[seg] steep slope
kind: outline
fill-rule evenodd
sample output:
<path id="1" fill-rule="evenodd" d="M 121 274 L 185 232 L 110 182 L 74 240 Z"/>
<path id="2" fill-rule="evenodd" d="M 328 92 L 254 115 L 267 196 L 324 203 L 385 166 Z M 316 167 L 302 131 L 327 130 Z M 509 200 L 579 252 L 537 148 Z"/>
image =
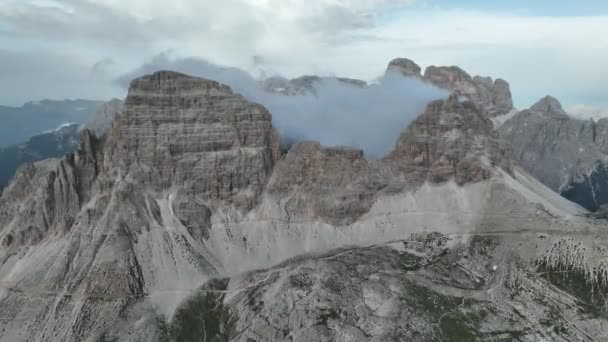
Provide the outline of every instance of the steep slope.
<path id="1" fill-rule="evenodd" d="M 395 73 L 410 77 L 418 78 L 434 84 L 436 86 L 465 97 L 476 104 L 476 106 L 490 117 L 500 116 L 508 113 L 513 110 L 513 102 L 509 84 L 501 78 L 494 80 L 490 77 L 475 76 L 473 77 L 459 67 L 455 66 L 445 67 L 429 66 L 425 71 L 423 76 L 421 73 L 421 67 L 411 60 L 404 58 L 398 58 L 391 61 L 387 67 L 386 74 Z"/>
<path id="2" fill-rule="evenodd" d="M 123 337 L 137 320 L 152 327 L 137 329 L 137 334 L 155 333 L 156 312 L 172 311 L 170 305 L 186 295 L 189 289 L 222 269 L 206 249 L 203 239 L 206 232 L 204 212 L 217 201 L 228 201 L 237 209 L 251 207 L 271 170 L 274 158 L 273 137 L 269 113 L 259 105 L 249 103 L 218 83 L 165 72 L 136 80 L 131 87 L 123 115 L 118 117 L 106 141 L 99 141 L 86 129 L 82 135 L 80 151 L 61 160 L 51 160 L 34 164 L 21 171 L 0 199 L 0 241 L 0 281 L 2 285 L 0 315 L 3 319 L 0 339 L 10 341 L 26 340 L 31 341 L 100 339 L 115 327 Z"/>
<path id="3" fill-rule="evenodd" d="M 359 151 L 348 148 L 325 148 L 314 142 L 300 142 L 281 156 L 269 112 L 218 83 L 164 70 L 132 81 L 122 112 L 116 117 L 108 134 L 98 140 L 90 130 L 83 130 L 79 151 L 62 159 L 39 162 L 22 169 L 0 199 L 0 341 L 158 340 L 165 336 L 177 340 L 361 340 L 399 340 L 417 332 L 420 340 L 438 339 L 437 328 L 462 330 L 473 325 L 459 308 L 469 310 L 470 298 L 484 302 L 488 320 L 480 333 L 499 337 L 512 331 L 527 338 L 563 335 L 567 338 L 602 338 L 605 313 L 593 302 L 593 312 L 572 320 L 570 313 L 583 305 L 574 297 L 566 295 L 542 277 L 563 267 L 602 289 L 606 279 L 602 227 L 580 216 L 586 211 L 559 197 L 510 163 L 509 153 L 499 147 L 491 120 L 471 102 L 452 97 L 431 103 L 423 114 L 402 133 L 392 154 L 381 160 L 366 160 Z M 559 331 L 548 336 L 543 325 L 523 324 L 526 319 L 546 320 L 548 316 Z M 523 312 L 506 325 L 499 324 L 508 307 Z M 413 326 L 401 326 L 403 320 L 383 317 L 420 317 Z M 416 293 L 429 293 L 430 303 Z M 529 290 L 550 286 L 548 291 Z"/>
<path id="4" fill-rule="evenodd" d="M 52 131 L 43 133 L 32 137 L 26 142 L 22 144 L 4 147 L 0 147 L 0 189 L 6 186 L 11 178 L 15 175 L 15 171 L 23 164 L 50 158 L 57 158 L 77 150 L 79 144 L 80 130 L 79 125 L 75 124 L 71 124 Z"/>
<path id="5" fill-rule="evenodd" d="M 604 171 L 603 162 L 607 157 L 608 120 L 601 120 L 597 122 L 572 118 L 563 110 L 560 103 L 555 99 L 549 96 L 542 99 L 528 110 L 521 111 L 499 127 L 500 137 L 508 142 L 513 148 L 514 158 L 528 171 L 553 190 L 561 193 L 567 198 L 591 210 L 596 210 L 602 205 L 608 202 L 607 193 L 604 184 L 608 179 L 603 177 Z"/>
<path id="6" fill-rule="evenodd" d="M 603 160 L 597 160 L 592 167 L 589 168 L 587 172 L 578 172 L 571 176 L 566 186 L 561 189 L 561 195 L 570 200 L 592 211 L 597 211 L 608 204 L 608 159 L 603 157 Z"/>

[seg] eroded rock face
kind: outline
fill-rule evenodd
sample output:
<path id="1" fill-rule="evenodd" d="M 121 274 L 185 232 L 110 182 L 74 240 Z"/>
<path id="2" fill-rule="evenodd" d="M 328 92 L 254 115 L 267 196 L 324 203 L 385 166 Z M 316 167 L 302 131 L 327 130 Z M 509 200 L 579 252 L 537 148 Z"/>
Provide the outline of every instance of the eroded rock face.
<path id="1" fill-rule="evenodd" d="M 428 173 L 426 178 L 434 182 L 444 182 L 454 177 L 459 184 L 471 182 L 477 182 L 491 177 L 493 167 L 499 165 L 511 173 L 510 158 L 507 150 L 501 149 L 497 142 L 492 122 L 476 108 L 472 102 L 461 102 L 458 96 L 452 95 L 447 101 L 436 101 L 430 104 L 425 112 L 414 121 L 401 135 L 398 140 L 395 151 L 389 156 L 394 160 L 411 160 L 413 167 Z"/>
<path id="2" fill-rule="evenodd" d="M 460 185 L 477 182 L 490 178 L 494 167 L 501 167 L 511 173 L 509 153 L 498 146 L 492 122 L 470 102 L 461 102 L 456 95 L 448 99 L 433 102 L 401 135 L 394 151 L 382 160 L 366 160 L 362 151 L 349 148 L 324 148 L 314 142 L 302 142 L 293 146 L 282 161 L 278 163 L 268 186 L 268 194 L 282 198 L 290 198 L 284 208 L 290 217 L 319 217 L 331 224 L 339 226 L 352 223 L 369 211 L 378 194 L 388 194 L 419 187 L 427 181 L 438 184 L 454 180 Z"/>
<path id="3" fill-rule="evenodd" d="M 602 149 L 602 138 L 598 132 L 602 130 L 603 123 L 596 123 L 590 120 L 580 120 L 569 117 L 555 98 L 545 97 L 527 110 L 522 111 L 506 122 L 498 130 L 501 138 L 509 142 L 513 149 L 513 156 L 524 168 L 550 188 L 558 192 L 568 183 L 570 178 L 578 173 L 587 174 L 597 160 L 603 160 L 606 156 Z"/>
<path id="4" fill-rule="evenodd" d="M 123 172 L 136 174 L 135 179 L 151 186 L 159 192 L 175 186 L 187 189 L 191 194 L 210 200 L 226 201 L 240 208 L 251 209 L 254 205 L 272 171 L 277 153 L 278 142 L 271 126 L 271 115 L 264 107 L 246 101 L 242 96 L 234 94 L 230 88 L 213 81 L 204 80 L 172 72 L 160 72 L 134 81 L 131 85 L 123 113 L 115 121 L 105 150 L 106 158 L 112 164 L 106 166 L 106 170 L 119 169 Z"/>
<path id="5" fill-rule="evenodd" d="M 421 76 L 421 67 L 409 59 L 403 58 L 398 58 L 391 61 L 388 66 L 386 73 L 396 73 L 408 77 L 420 78 L 438 87 L 465 97 L 474 103 L 483 112 L 490 117 L 500 116 L 513 110 L 513 103 L 509 85 L 504 79 L 500 79 L 493 80 L 491 77 L 471 76 L 464 70 L 456 66 L 445 67 L 429 66 Z"/>
<path id="6" fill-rule="evenodd" d="M 513 103 L 509 85 L 504 79 L 497 79 L 494 81 L 489 77 L 471 76 L 463 70 L 456 66 L 446 67 L 440 67 L 430 66 L 425 71 L 424 78 L 437 86 L 457 93 L 466 97 L 472 101 L 483 111 L 491 117 L 502 115 L 507 113 L 513 109 Z"/>
<path id="7" fill-rule="evenodd" d="M 353 337 L 386 336 L 399 340 L 405 317 L 420 317 L 416 330 L 435 337 L 437 318 L 418 302 L 411 289 L 426 289 L 425 271 L 431 272 L 447 291 L 474 291 L 478 280 L 486 280 L 493 264 L 516 265 L 532 263 L 551 252 L 552 258 L 542 259 L 552 268 L 556 261 L 574 262 L 592 279 L 604 279 L 602 259 L 593 257 L 603 249 L 602 237 L 556 243 L 536 235 L 549 226 L 552 232 L 590 231 L 604 234 L 581 216 L 583 212 L 510 165 L 508 153 L 498 148 L 491 122 L 475 104 L 455 97 L 433 103 L 401 136 L 392 155 L 381 160 L 366 160 L 360 151 L 349 148 L 325 148 L 314 142 L 300 142 L 281 157 L 269 113 L 219 83 L 165 71 L 134 80 L 121 113 L 116 117 L 109 133 L 98 139 L 90 130 L 83 131 L 79 151 L 62 159 L 39 162 L 23 169 L 0 199 L 0 341 L 159 340 L 168 322 L 182 316 L 177 304 L 195 293 L 226 294 L 197 301 L 205 329 L 192 332 L 236 340 L 250 336 L 230 334 L 226 327 L 236 320 L 241 331 L 266 337 L 335 338 L 317 319 L 344 327 Z M 427 269 L 447 253 L 461 253 L 472 243 L 467 237 L 478 234 L 504 237 L 496 243 L 472 247 L 472 252 L 452 260 L 463 260 L 464 271 L 456 265 Z M 343 259 L 345 246 L 367 247 L 405 240 L 424 231 L 431 236 L 397 248 L 380 247 Z M 293 297 L 304 303 L 323 303 L 331 306 L 295 312 Z M 346 317 L 334 311 L 341 294 L 349 304 Z M 281 264 L 277 278 L 266 271 L 240 274 Z M 451 294 L 453 306 L 438 308 L 457 310 L 464 296 Z M 497 285 L 479 291 L 506 289 L 502 272 Z M 347 271 L 349 286 L 325 283 L 323 279 L 340 283 Z M 215 308 L 227 308 L 229 315 L 213 315 Z M 311 254 L 321 256 L 308 263 L 298 261 Z M 206 283 L 214 277 L 230 277 L 229 281 Z M 382 335 L 382 327 L 393 327 L 394 335 Z M 258 291 L 267 299 L 256 304 L 257 295 L 248 291 Z M 410 301 L 393 298 L 403 292 Z M 403 253 L 403 248 L 415 248 L 412 254 Z M 353 322 L 352 309 L 361 319 Z M 379 325 L 379 318 L 391 323 Z M 307 324 L 303 328 L 288 322 Z"/>

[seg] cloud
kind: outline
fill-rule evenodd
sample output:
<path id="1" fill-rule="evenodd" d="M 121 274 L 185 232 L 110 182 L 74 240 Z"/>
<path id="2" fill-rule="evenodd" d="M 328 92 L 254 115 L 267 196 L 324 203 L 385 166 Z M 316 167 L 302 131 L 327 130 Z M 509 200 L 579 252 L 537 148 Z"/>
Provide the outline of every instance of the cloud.
<path id="1" fill-rule="evenodd" d="M 92 67 L 92 72 L 96 74 L 104 74 L 108 72 L 116 63 L 112 58 L 104 58 L 96 62 Z"/>
<path id="2" fill-rule="evenodd" d="M 608 89 L 608 70 L 601 67 L 608 52 L 608 37 L 596 33 L 608 31 L 608 16 L 556 17 L 434 8 L 433 1 L 389 0 L 228 0 L 218 1 L 180 0 L 168 2 L 164 0 L 3 0 L 0 9 L 0 44 L 8 51 L 35 54 L 41 49 L 90 66 L 107 57 L 116 63 L 104 71 L 104 77 L 117 76 L 137 67 L 162 51 L 171 51 L 174 56 L 197 56 L 218 64 L 235 66 L 253 73 L 279 74 L 296 77 L 302 74 L 334 74 L 369 80 L 382 72 L 389 60 L 396 57 L 408 57 L 423 65 L 459 65 L 470 73 L 503 78 L 510 82 L 516 105 L 523 109 L 548 93 L 558 98 L 567 106 L 579 103 L 606 105 L 604 89 Z M 57 89 L 49 89 L 48 97 L 58 95 Z M 98 97 L 94 84 L 89 96 Z M 74 68 L 68 64 L 57 67 L 69 69 Z M 73 96 L 63 92 L 62 97 Z"/>
<path id="3" fill-rule="evenodd" d="M 604 118 L 608 118 L 608 107 L 595 106 L 582 104 L 578 104 L 568 108 L 567 112 L 571 115 L 578 118 L 587 119 L 591 119 L 598 120 Z"/>
<path id="4" fill-rule="evenodd" d="M 28 101 L 48 98 L 55 99 L 75 98 L 106 99 L 122 93 L 121 89 L 112 84 L 110 80 L 91 72 L 91 64 L 68 55 L 60 54 L 47 50 L 37 50 L 33 52 L 20 52 L 0 50 L 0 73 L 1 77 L 0 88 L 0 103 L 7 105 L 19 105 Z"/>
<path id="5" fill-rule="evenodd" d="M 270 93 L 264 90 L 259 81 L 243 70 L 218 66 L 207 61 L 196 58 L 171 58 L 165 53 L 118 80 L 123 87 L 133 78 L 159 70 L 173 70 L 205 78 L 219 81 L 230 86 L 236 91 L 250 100 L 264 105 L 273 114 L 273 124 L 279 131 L 285 141 L 314 140 L 328 146 L 351 146 L 363 149 L 366 155 L 373 158 L 382 157 L 393 148 L 399 134 L 416 116 L 422 112 L 430 101 L 447 96 L 445 92 L 419 80 L 392 75 L 380 79 L 380 82 L 363 88 L 340 82 L 334 79 L 326 79 L 314 85 L 316 95 L 287 96 Z"/>

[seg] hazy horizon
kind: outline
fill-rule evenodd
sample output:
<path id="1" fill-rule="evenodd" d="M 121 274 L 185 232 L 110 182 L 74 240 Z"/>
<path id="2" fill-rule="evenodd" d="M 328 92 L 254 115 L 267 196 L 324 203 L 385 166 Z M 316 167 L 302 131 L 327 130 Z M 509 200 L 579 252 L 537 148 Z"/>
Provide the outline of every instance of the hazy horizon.
<path id="1" fill-rule="evenodd" d="M 212 4 L 191 0 L 175 2 L 127 0 L 6 0 L 0 8 L 0 86 L 0 104 L 17 106 L 30 100 L 76 98 L 107 100 L 114 97 L 123 98 L 127 91 L 115 81 L 163 55 L 172 59 L 199 58 L 221 65 L 239 68 L 256 75 L 278 75 L 293 77 L 308 74 L 357 78 L 369 81 L 381 75 L 390 60 L 397 57 L 408 57 L 424 67 L 431 65 L 457 65 L 471 74 L 502 78 L 510 82 L 516 108 L 526 108 L 548 93 L 563 102 L 564 106 L 595 116 L 607 114 L 608 71 L 601 67 L 608 52 L 608 38 L 596 33 L 608 31 L 608 4 L 601 1 L 563 1 L 558 3 L 519 1 L 502 2 L 426 0 L 321 0 L 317 1 L 233 0 Z"/>

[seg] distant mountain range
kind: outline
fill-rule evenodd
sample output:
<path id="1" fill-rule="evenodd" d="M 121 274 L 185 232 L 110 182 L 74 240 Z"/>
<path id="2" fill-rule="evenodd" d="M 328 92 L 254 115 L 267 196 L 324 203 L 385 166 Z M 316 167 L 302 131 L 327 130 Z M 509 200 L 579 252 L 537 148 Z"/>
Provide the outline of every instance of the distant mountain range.
<path id="1" fill-rule="evenodd" d="M 79 144 L 80 124 L 69 124 L 58 129 L 31 137 L 27 142 L 0 148 L 0 188 L 5 187 L 13 176 L 18 168 L 25 163 L 37 161 L 45 159 L 61 157 L 65 154 L 76 150 Z"/>
<path id="2" fill-rule="evenodd" d="M 0 146 L 4 146 L 22 143 L 31 137 L 46 131 L 53 130 L 67 123 L 85 124 L 103 102 L 77 99 L 78 100 L 68 100 L 58 101 L 48 100 L 29 102 L 20 107 L 16 107 L 0 106 Z"/>
<path id="3" fill-rule="evenodd" d="M 568 199 L 592 211 L 596 211 L 602 206 L 608 203 L 608 169 L 606 162 L 608 158 L 608 119 L 592 120 L 573 119 L 562 107 L 557 99 L 547 96 L 528 109 L 519 112 L 497 126 L 500 137 L 512 147 L 514 159 L 520 163 L 524 168 L 547 186 Z"/>

